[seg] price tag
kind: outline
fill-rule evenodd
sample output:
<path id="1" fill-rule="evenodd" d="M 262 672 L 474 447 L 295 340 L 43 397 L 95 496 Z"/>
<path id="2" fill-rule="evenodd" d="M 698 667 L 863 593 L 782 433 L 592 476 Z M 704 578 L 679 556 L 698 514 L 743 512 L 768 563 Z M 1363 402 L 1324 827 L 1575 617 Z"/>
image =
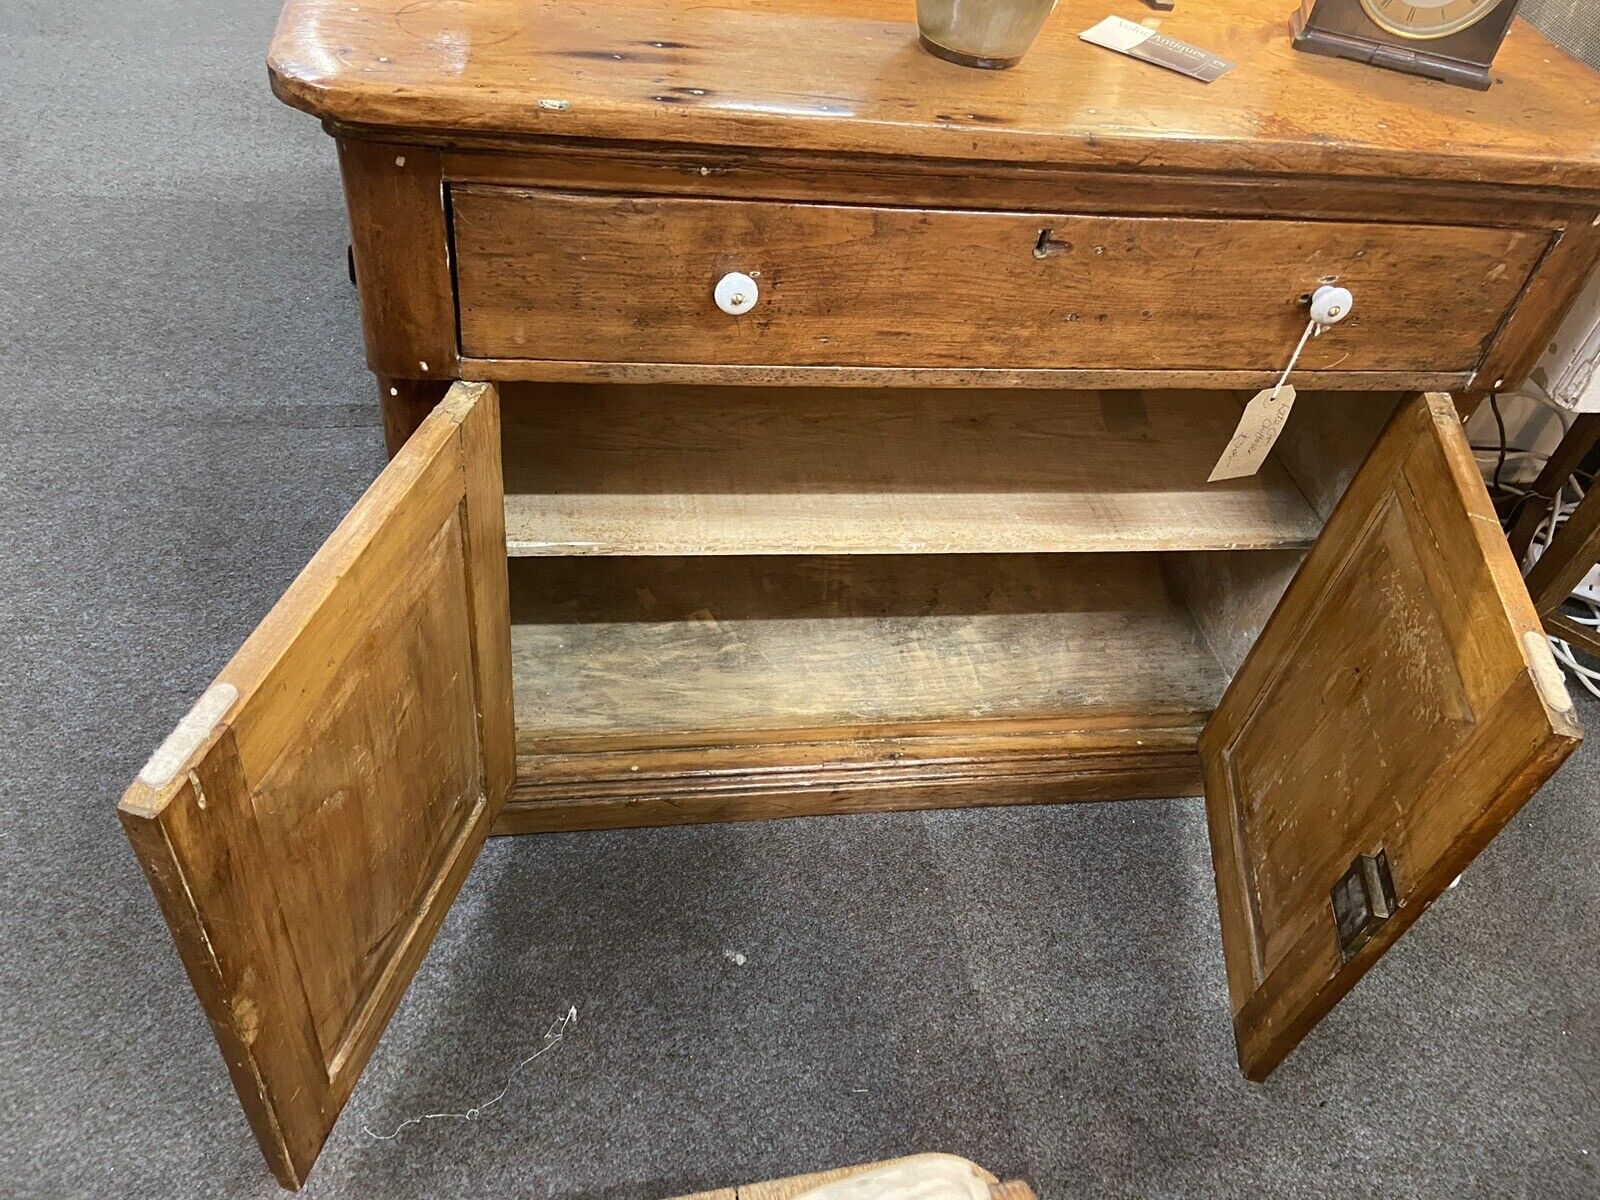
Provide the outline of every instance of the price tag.
<path id="1" fill-rule="evenodd" d="M 1329 325 L 1314 306 L 1312 316 L 1294 349 L 1289 361 L 1274 387 L 1258 392 L 1248 404 L 1231 440 L 1208 478 L 1208 483 L 1253 475 L 1258 471 L 1285 425 L 1297 391 L 1287 381 L 1306 345 L 1312 337 L 1321 335 Z M 1332 314 L 1331 321 L 1339 321 L 1348 310 L 1348 302 Z"/>
<path id="2" fill-rule="evenodd" d="M 1285 425 L 1297 392 L 1291 384 L 1261 390 L 1248 403 L 1234 434 L 1208 478 L 1208 483 L 1254 475 L 1268 455 Z"/>

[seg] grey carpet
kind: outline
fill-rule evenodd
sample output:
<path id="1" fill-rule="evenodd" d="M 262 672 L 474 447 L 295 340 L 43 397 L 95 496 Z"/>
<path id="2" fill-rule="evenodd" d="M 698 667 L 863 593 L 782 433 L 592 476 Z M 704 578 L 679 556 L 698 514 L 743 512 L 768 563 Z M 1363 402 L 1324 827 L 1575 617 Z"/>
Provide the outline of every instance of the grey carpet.
<path id="1" fill-rule="evenodd" d="M 1194 801 L 893 816 L 497 841 L 485 853 L 312 1177 L 311 1197 L 650 1197 L 926 1149 L 951 1150 L 1036 1181 L 1044 1197 L 1600 1196 L 1600 742 L 1574 760 L 1419 927 L 1264 1087 L 1235 1073 L 1203 819 Z M 0 416 L 0 780 L 0 1195 L 24 1197 L 265 1197 L 275 1195 L 153 902 L 112 816 L 120 788 L 375 473 L 383 460 L 343 257 L 344 223 L 331 147 L 315 124 L 270 99 L 261 62 L 276 5 L 10 1 L 0 9 L 0 340 L 7 366 Z M 565 1041 L 521 1072 L 498 1108 L 473 1124 L 440 1121 L 383 1144 L 361 1130 L 487 1099 L 567 1005 L 581 1012 Z"/>

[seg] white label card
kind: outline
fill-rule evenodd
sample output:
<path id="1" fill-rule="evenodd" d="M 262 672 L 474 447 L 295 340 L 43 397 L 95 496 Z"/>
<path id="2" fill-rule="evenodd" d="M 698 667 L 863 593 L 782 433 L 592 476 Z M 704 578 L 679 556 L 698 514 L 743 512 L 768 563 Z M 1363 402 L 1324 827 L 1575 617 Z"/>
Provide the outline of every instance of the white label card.
<path id="1" fill-rule="evenodd" d="M 1250 400 L 1231 439 L 1208 478 L 1208 483 L 1250 476 L 1257 472 L 1274 445 L 1286 422 L 1297 393 L 1292 384 L 1279 387 L 1263 389 Z"/>
<path id="2" fill-rule="evenodd" d="M 1079 35 L 1082 40 L 1191 77 L 1210 84 L 1233 68 L 1233 63 L 1218 56 L 1118 16 L 1110 16 Z"/>

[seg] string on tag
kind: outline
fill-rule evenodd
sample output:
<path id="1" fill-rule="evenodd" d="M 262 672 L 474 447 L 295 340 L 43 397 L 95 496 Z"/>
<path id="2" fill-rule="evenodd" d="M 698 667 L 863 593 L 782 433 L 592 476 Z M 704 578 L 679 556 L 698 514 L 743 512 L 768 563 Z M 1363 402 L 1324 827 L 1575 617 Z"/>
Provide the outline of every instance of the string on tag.
<path id="1" fill-rule="evenodd" d="M 1311 299 L 1310 318 L 1276 384 L 1257 393 L 1246 406 L 1238 426 L 1208 478 L 1208 483 L 1254 475 L 1258 471 L 1285 425 L 1297 391 L 1287 383 L 1308 343 L 1347 317 L 1354 301 L 1351 293 L 1343 288 L 1326 285 L 1318 288 Z"/>
<path id="2" fill-rule="evenodd" d="M 1309 340 L 1320 335 L 1327 327 L 1312 318 L 1308 323 L 1293 351 L 1288 363 L 1272 390 L 1272 398 L 1277 399 L 1299 359 Z"/>

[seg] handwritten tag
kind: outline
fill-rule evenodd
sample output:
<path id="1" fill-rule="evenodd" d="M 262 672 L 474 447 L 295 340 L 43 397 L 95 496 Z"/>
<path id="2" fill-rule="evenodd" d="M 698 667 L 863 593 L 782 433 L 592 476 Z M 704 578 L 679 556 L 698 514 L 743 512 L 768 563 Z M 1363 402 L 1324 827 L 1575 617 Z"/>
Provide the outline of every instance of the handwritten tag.
<path id="1" fill-rule="evenodd" d="M 1321 319 L 1314 311 L 1297 343 L 1285 368 L 1274 387 L 1257 393 L 1248 404 L 1232 438 L 1207 480 L 1213 482 L 1252 475 L 1258 471 L 1286 423 L 1296 392 L 1287 382 L 1308 342 L 1326 331 L 1330 323 Z M 1336 309 L 1331 322 L 1340 319 Z"/>
<path id="2" fill-rule="evenodd" d="M 1250 400 L 1231 439 L 1208 478 L 1208 483 L 1250 476 L 1257 472 L 1272 448 L 1285 425 L 1297 392 L 1291 384 L 1274 388 L 1263 389 Z"/>

